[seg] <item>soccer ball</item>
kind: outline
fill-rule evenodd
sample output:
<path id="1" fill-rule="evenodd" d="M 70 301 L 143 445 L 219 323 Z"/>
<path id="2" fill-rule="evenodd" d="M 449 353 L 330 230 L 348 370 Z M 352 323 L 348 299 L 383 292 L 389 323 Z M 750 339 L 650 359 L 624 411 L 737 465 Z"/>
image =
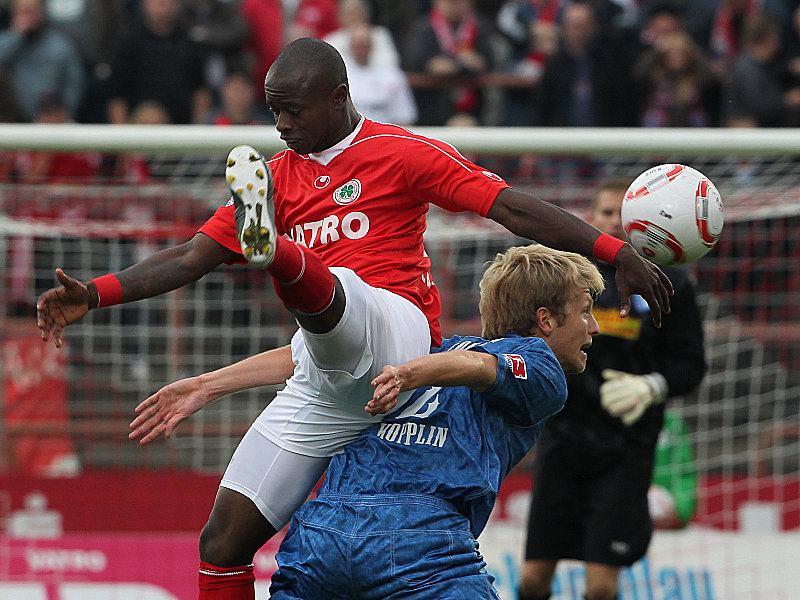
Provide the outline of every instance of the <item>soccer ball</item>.
<path id="1" fill-rule="evenodd" d="M 699 259 L 712 249 L 721 235 L 724 222 L 724 210 L 721 196 L 711 181 L 694 168 L 678 164 L 662 164 L 649 169 L 637 177 L 628 188 L 623 201 L 621 211 L 622 224 L 632 246 L 642 255 L 656 264 L 671 266 L 685 265 Z"/>

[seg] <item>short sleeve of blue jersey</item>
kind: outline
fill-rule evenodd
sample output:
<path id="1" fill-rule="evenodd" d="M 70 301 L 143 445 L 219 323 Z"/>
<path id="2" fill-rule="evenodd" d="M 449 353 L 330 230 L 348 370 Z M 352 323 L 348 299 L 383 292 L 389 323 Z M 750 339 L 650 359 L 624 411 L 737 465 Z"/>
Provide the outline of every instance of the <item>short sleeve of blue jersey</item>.
<path id="1" fill-rule="evenodd" d="M 512 336 L 491 341 L 469 349 L 494 354 L 498 360 L 496 381 L 490 389 L 480 394 L 489 405 L 498 410 L 511 425 L 522 427 L 531 427 L 548 418 L 562 409 L 567 398 L 567 384 L 565 375 L 552 350 L 541 338 Z"/>

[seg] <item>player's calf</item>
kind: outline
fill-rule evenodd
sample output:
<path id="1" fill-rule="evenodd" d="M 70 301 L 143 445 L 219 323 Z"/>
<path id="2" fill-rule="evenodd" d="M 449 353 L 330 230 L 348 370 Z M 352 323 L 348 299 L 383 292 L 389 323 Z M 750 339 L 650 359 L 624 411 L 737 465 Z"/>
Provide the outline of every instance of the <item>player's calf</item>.
<path id="1" fill-rule="evenodd" d="M 201 562 L 198 583 L 198 600 L 253 600 L 255 596 L 255 577 L 253 564 L 239 567 L 217 567 L 209 563 Z"/>

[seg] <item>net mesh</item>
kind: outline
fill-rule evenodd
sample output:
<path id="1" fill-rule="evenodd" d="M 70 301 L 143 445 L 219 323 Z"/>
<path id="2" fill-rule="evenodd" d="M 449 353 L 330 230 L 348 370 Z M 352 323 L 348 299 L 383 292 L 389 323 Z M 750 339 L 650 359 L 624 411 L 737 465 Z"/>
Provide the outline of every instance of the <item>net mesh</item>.
<path id="1" fill-rule="evenodd" d="M 800 493 L 797 489 L 800 449 L 800 326 L 800 165 L 792 156 L 748 159 L 686 155 L 637 157 L 514 155 L 470 158 L 506 177 L 510 183 L 583 216 L 598 183 L 609 176 L 631 179 L 648 167 L 666 161 L 692 165 L 714 180 L 726 204 L 726 228 L 716 249 L 689 268 L 696 280 L 705 326 L 710 369 L 697 395 L 671 403 L 689 428 L 701 479 L 698 521 L 723 529 L 737 528 L 743 502 L 778 502 L 783 528 L 800 527 Z M 244 431 L 275 393 L 272 389 L 244 392 L 214 402 L 181 426 L 178 439 L 141 448 L 126 438 L 133 407 L 161 386 L 175 379 L 211 370 L 288 341 L 296 327 L 278 301 L 263 271 L 243 266 L 219 268 L 196 283 L 162 297 L 94 312 L 65 331 L 66 347 L 61 351 L 66 383 L 66 420 L 7 419 L 1 466 L 9 471 L 26 468 L 16 449 L 26 436 L 67 436 L 80 467 L 182 467 L 221 472 Z M 33 299 L 55 283 L 53 269 L 60 265 L 69 275 L 83 280 L 119 270 L 160 249 L 184 242 L 227 197 L 221 156 L 190 153 L 185 156 L 131 155 L 89 157 L 96 168 L 90 177 L 10 178 L 0 185 L 0 317 L 4 331 L 35 338 Z M 471 215 L 452 215 L 433 208 L 425 241 L 434 265 L 433 275 L 443 297 L 443 333 L 478 333 L 477 284 L 487 261 L 510 244 L 522 242 L 498 227 Z M 26 371 L 4 354 L 1 373 L 8 382 Z M 6 162 L 24 164 L 22 157 L 6 155 Z"/>

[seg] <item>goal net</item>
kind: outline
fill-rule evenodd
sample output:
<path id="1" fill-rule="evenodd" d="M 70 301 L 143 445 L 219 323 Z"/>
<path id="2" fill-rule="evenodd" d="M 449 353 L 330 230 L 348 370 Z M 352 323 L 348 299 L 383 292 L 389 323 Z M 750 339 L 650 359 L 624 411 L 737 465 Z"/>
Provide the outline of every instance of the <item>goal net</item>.
<path id="1" fill-rule="evenodd" d="M 107 471 L 170 473 L 185 470 L 218 478 L 247 427 L 273 397 L 275 389 L 252 390 L 215 401 L 180 426 L 177 437 L 142 448 L 126 439 L 135 406 L 166 383 L 222 366 L 289 341 L 296 328 L 262 270 L 244 266 L 223 267 L 183 289 L 153 299 L 96 311 L 65 330 L 62 350 L 37 340 L 34 303 L 37 295 L 55 284 L 55 267 L 80 280 L 119 270 L 160 249 L 185 242 L 227 197 L 223 162 L 229 147 L 250 142 L 268 152 L 277 148 L 273 132 L 253 127 L 223 136 L 201 128 L 183 137 L 185 130 L 158 128 L 130 140 L 125 127 L 98 140 L 94 132 L 37 128 L 22 149 L 0 130 L 0 344 L 0 476 L 71 477 Z M 473 160 L 503 176 L 511 183 L 584 217 L 598 183 L 609 177 L 633 178 L 648 167 L 676 161 L 697 168 L 714 182 L 725 201 L 726 223 L 722 238 L 712 253 L 687 268 L 696 282 L 704 322 L 709 370 L 697 394 L 670 403 L 689 431 L 698 480 L 697 511 L 691 528 L 721 536 L 658 533 L 652 551 L 672 564 L 679 591 L 693 576 L 695 595 L 674 595 L 683 598 L 788 598 L 773 579 L 795 571 L 800 525 L 800 191 L 799 149 L 763 132 L 742 133 L 744 141 L 720 133 L 713 144 L 707 132 L 617 132 L 441 130 L 424 132 L 451 141 Z M 487 262 L 510 245 L 523 242 L 483 219 L 431 209 L 425 242 L 443 300 L 444 335 L 478 333 L 477 283 Z M 770 533 L 777 548 L 789 536 L 789 553 L 769 555 L 774 571 L 746 565 L 736 542 L 753 532 Z M 25 169 L 41 151 L 89 164 L 79 175 L 25 177 Z M 725 559 L 730 566 L 716 570 L 713 587 L 690 568 Z M 20 499 L 0 490 L 0 517 L 7 526 Z M 665 598 L 672 572 L 650 573 Z M 633 574 L 624 597 L 644 597 Z M 197 499 L 206 514 L 213 500 L 211 496 Z M 185 506 L 161 506 L 179 517 Z M 513 575 L 499 585 L 513 589 Z M 566 584 L 558 598 L 572 598 Z"/>

